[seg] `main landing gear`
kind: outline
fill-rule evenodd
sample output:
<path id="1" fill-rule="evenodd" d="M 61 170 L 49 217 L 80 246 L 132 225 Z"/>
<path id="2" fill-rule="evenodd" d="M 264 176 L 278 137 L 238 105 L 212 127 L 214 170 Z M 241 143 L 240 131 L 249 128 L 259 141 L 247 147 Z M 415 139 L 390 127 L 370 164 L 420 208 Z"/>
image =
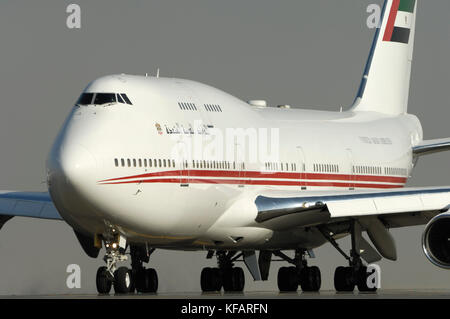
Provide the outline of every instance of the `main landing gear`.
<path id="1" fill-rule="evenodd" d="M 334 287 L 337 292 L 353 292 L 356 286 L 360 292 L 374 292 L 378 289 L 375 287 L 368 287 L 367 280 L 370 275 L 367 271 L 367 267 L 363 263 L 358 248 L 359 244 L 358 240 L 361 235 L 361 229 L 356 223 L 356 221 L 352 221 L 350 228 L 351 240 L 351 244 L 350 257 L 342 250 L 334 239 L 330 235 L 328 231 L 321 229 L 322 233 L 333 246 L 349 261 L 349 267 L 337 267 L 334 274 Z"/>
<path id="2" fill-rule="evenodd" d="M 113 286 L 115 293 L 122 294 L 138 292 L 145 293 L 152 293 L 157 291 L 158 285 L 158 279 L 156 271 L 152 268 L 146 269 L 142 264 L 149 262 L 150 255 L 153 253 L 154 249 L 148 249 L 146 245 L 130 245 L 131 265 L 131 269 L 124 266 L 117 268 L 117 262 L 124 261 L 128 259 L 125 253 L 125 245 L 121 245 L 116 241 L 105 241 L 106 253 L 104 259 L 106 266 L 99 267 L 96 277 L 96 284 L 98 293 L 103 294 L 108 294 Z"/>
<path id="3" fill-rule="evenodd" d="M 275 255 L 294 265 L 290 267 L 281 267 L 278 272 L 278 279 L 277 281 L 280 292 L 296 292 L 300 284 L 302 291 L 312 292 L 319 291 L 321 286 L 321 274 L 320 269 L 316 266 L 308 267 L 306 259 L 306 251 L 302 249 L 295 250 L 295 258 L 290 258 L 280 251 L 273 252 Z"/>
<path id="4" fill-rule="evenodd" d="M 218 267 L 214 268 L 203 268 L 201 275 L 201 288 L 203 292 L 218 292 L 223 288 L 225 292 L 242 292 L 245 285 L 245 276 L 242 268 L 238 267 L 234 267 L 234 262 L 243 255 L 241 254 L 236 255 L 236 252 L 232 252 L 218 251 L 216 254 L 218 263 Z M 209 253 L 208 258 L 213 257 Z"/>

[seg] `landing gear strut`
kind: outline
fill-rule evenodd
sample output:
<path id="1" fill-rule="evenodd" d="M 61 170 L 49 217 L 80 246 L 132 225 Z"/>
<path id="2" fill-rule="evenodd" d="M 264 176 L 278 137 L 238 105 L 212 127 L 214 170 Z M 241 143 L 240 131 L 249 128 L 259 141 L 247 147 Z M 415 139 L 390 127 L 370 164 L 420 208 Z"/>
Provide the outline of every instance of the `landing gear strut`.
<path id="1" fill-rule="evenodd" d="M 242 268 L 238 267 L 234 267 L 234 262 L 243 255 L 241 254 L 236 255 L 236 252 L 232 252 L 218 251 L 216 254 L 218 263 L 218 267 L 214 268 L 203 268 L 201 275 L 201 287 L 202 291 L 206 292 L 219 291 L 223 288 L 225 292 L 235 291 L 236 292 L 242 292 L 245 285 L 245 276 Z"/>
<path id="2" fill-rule="evenodd" d="M 337 267 L 334 276 L 334 285 L 337 292 L 352 292 L 357 285 L 359 291 L 363 292 L 376 291 L 377 287 L 371 288 L 368 287 L 367 282 L 368 276 L 371 274 L 367 273 L 367 268 L 363 263 L 359 253 L 358 247 L 359 243 L 357 241 L 361 234 L 361 230 L 356 221 L 352 221 L 350 226 L 351 244 L 350 257 L 342 250 L 334 239 L 330 236 L 328 231 L 321 229 L 321 231 L 325 238 L 349 261 L 349 267 Z"/>
<path id="3" fill-rule="evenodd" d="M 303 249 L 296 249 L 294 258 L 290 258 L 280 251 L 273 252 L 275 255 L 294 265 L 290 267 L 280 267 L 278 274 L 278 287 L 281 292 L 292 292 L 297 291 L 299 284 L 303 291 L 316 291 L 320 290 L 321 284 L 321 276 L 320 269 L 316 266 L 308 267 L 306 259 L 306 251 Z"/>

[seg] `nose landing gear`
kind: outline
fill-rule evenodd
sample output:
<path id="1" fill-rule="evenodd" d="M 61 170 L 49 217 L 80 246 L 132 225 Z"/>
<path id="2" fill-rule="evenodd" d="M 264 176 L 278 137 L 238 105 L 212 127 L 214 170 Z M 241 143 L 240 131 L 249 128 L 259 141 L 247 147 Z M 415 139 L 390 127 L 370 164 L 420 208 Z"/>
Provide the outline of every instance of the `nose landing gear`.
<path id="1" fill-rule="evenodd" d="M 132 293 L 136 290 L 137 292 L 146 293 L 156 292 L 158 287 L 158 277 L 155 269 L 151 268 L 147 269 L 143 266 L 143 262 L 148 263 L 151 255 L 155 249 L 148 249 L 147 245 L 130 245 L 131 265 L 131 269 L 124 266 L 117 268 L 117 262 L 129 260 L 125 252 L 127 247 L 122 237 L 117 240 L 105 240 L 106 253 L 104 259 L 106 265 L 99 268 L 96 275 L 96 285 L 98 293 L 103 294 L 109 294 L 113 285 L 115 293 L 121 294 Z"/>
<path id="2" fill-rule="evenodd" d="M 106 263 L 106 266 L 103 266 L 98 269 L 96 277 L 96 281 L 97 291 L 101 294 L 108 294 L 110 291 L 113 284 L 114 284 L 114 289 L 116 293 L 128 293 L 131 289 L 132 286 L 131 273 L 127 267 L 123 267 L 117 268 L 116 266 L 117 262 L 124 261 L 128 259 L 125 253 L 126 244 L 117 236 L 115 236 L 109 240 L 105 240 L 106 253 L 103 259 Z"/>

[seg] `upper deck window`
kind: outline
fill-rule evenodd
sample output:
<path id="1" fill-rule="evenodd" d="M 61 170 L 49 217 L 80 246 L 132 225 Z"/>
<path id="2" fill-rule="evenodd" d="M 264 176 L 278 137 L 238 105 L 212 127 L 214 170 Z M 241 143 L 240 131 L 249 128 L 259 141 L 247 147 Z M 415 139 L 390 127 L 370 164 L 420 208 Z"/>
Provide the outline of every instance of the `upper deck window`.
<path id="1" fill-rule="evenodd" d="M 110 103 L 115 103 L 116 101 L 116 97 L 115 93 L 97 93 L 94 100 L 94 104 L 100 105 Z"/>
<path id="2" fill-rule="evenodd" d="M 94 93 L 82 93 L 79 98 L 77 102 L 75 103 L 81 105 L 85 105 L 92 104 L 92 100 L 93 100 Z"/>

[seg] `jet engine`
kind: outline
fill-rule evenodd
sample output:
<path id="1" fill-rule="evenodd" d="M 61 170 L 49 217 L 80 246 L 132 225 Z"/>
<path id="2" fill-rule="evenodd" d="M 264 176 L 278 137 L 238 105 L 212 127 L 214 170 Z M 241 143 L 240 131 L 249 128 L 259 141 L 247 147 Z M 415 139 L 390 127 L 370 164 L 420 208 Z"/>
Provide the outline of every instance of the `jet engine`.
<path id="1" fill-rule="evenodd" d="M 450 212 L 446 212 L 435 216 L 427 225 L 422 237 L 422 244 L 423 250 L 427 258 L 435 265 L 446 269 L 450 269 Z"/>

